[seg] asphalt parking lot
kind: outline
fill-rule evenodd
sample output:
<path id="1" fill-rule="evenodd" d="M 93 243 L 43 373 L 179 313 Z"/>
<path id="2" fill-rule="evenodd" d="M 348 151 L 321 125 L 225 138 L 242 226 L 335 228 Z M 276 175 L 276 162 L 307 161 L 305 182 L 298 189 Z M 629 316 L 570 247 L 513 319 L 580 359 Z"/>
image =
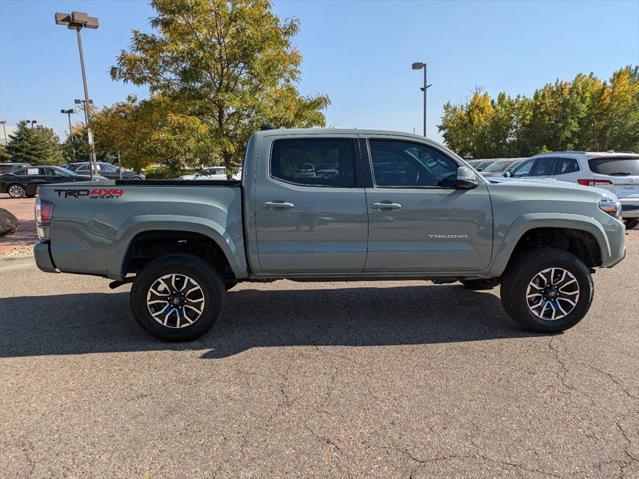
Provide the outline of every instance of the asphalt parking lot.
<path id="1" fill-rule="evenodd" d="M 639 477 L 639 230 L 627 235 L 628 258 L 616 268 L 595 273 L 595 299 L 589 315 L 579 326 L 561 335 L 549 336 L 524 333 L 504 315 L 496 292 L 470 292 L 457 285 L 438 286 L 423 282 L 298 283 L 242 284 L 229 293 L 224 317 L 203 340 L 179 345 L 157 342 L 141 331 L 130 317 L 126 287 L 111 291 L 102 278 L 40 273 L 27 258 L 0 262 L 0 476 L 9 478 L 40 477 L 124 478 L 301 477 Z"/>

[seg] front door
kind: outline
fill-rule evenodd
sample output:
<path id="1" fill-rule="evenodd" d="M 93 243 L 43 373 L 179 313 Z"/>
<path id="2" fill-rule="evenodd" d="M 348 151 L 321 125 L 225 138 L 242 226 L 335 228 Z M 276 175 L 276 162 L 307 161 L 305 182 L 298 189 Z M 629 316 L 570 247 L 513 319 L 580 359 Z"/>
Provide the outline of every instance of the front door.
<path id="1" fill-rule="evenodd" d="M 254 205 L 257 250 L 261 273 L 272 274 L 286 273 L 291 274 L 318 273 L 325 274 L 363 271 L 366 257 L 366 246 L 368 230 L 367 213 L 364 188 L 356 186 L 355 175 L 355 162 L 359 152 L 355 136 L 336 136 L 327 137 L 294 137 L 261 143 L 257 174 L 260 187 L 256 189 Z"/>
<path id="2" fill-rule="evenodd" d="M 428 144 L 398 139 L 368 138 L 373 174 L 373 187 L 367 190 L 367 200 L 369 211 L 369 232 L 368 253 L 365 272 L 424 272 L 477 271 L 487 268 L 490 262 L 492 250 L 493 224 L 491 203 L 487 187 L 482 181 L 477 188 L 467 190 L 455 188 L 457 168 L 462 165 L 442 150 Z"/>

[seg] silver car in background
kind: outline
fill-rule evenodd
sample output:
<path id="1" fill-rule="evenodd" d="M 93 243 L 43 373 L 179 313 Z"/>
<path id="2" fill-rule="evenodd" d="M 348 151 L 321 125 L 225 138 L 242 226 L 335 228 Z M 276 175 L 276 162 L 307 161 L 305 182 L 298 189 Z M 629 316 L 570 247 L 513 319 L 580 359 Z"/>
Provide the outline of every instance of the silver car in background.
<path id="1" fill-rule="evenodd" d="M 579 184 L 586 187 L 595 187 L 604 189 L 615 193 L 622 205 L 622 216 L 627 228 L 631 229 L 639 225 L 639 154 L 633 153 L 563 151 L 538 154 L 520 163 L 507 173 L 506 176 L 517 178 L 531 177 L 536 179 L 549 178 Z"/>

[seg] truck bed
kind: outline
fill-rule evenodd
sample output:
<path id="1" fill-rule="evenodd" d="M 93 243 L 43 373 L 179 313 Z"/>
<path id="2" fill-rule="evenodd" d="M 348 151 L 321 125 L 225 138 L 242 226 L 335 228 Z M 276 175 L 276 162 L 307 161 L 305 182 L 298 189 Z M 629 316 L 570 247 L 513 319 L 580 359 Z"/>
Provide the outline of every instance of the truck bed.
<path id="1" fill-rule="evenodd" d="M 242 190 L 240 181 L 197 180 L 112 180 L 107 181 L 41 185 L 38 191 L 39 197 L 54 204 L 53 218 L 50 227 L 49 253 L 55 267 L 62 272 L 94 274 L 117 279 L 123 277 L 129 246 L 140 232 L 154 231 L 158 232 L 193 231 L 209 237 L 219 238 L 228 248 L 228 252 L 241 263 L 245 265 L 242 214 Z"/>

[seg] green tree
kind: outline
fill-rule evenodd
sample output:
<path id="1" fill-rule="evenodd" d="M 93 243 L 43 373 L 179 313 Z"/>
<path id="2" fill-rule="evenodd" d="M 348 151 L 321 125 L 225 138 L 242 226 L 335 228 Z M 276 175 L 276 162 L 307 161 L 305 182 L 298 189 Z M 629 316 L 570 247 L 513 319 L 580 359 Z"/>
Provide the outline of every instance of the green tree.
<path id="1" fill-rule="evenodd" d="M 449 146 L 462 154 L 476 157 L 526 156 L 548 150 L 604 150 L 639 151 L 639 67 L 626 67 L 614 72 L 609 82 L 604 82 L 592 75 L 578 75 L 570 82 L 558 80 L 535 91 L 531 98 L 520 96 L 513 99 L 501 92 L 494 101 L 485 93 L 477 91 L 465 105 L 446 104 L 439 130 Z"/>
<path id="2" fill-rule="evenodd" d="M 0 162 L 11 162 L 11 157 L 7 151 L 6 149 L 6 145 L 2 144 L 0 144 Z"/>
<path id="3" fill-rule="evenodd" d="M 34 164 L 60 164 L 64 159 L 60 145 L 59 139 L 52 129 L 41 126 L 34 128 L 28 127 L 26 121 L 20 121 L 17 126 L 17 130 L 10 136 L 6 149 L 7 154 L 11 157 L 13 162 L 24 162 Z"/>
<path id="4" fill-rule="evenodd" d="M 239 164 L 244 146 L 250 134 L 265 123 L 278 127 L 307 127 L 325 124 L 322 110 L 330 103 L 326 96 L 301 96 L 297 88 L 302 57 L 290 42 L 300 26 L 296 19 L 283 22 L 271 12 L 271 2 L 266 0 L 154 0 L 150 3 L 157 12 L 150 22 L 155 31 L 149 34 L 134 30 L 130 50 L 121 52 L 111 72 L 112 78 L 139 85 L 148 85 L 152 94 L 151 103 L 143 106 L 153 109 L 159 127 L 152 136 L 167 156 L 159 159 L 171 164 L 179 160 L 191 165 L 209 162 L 218 156 L 230 173 Z"/>

